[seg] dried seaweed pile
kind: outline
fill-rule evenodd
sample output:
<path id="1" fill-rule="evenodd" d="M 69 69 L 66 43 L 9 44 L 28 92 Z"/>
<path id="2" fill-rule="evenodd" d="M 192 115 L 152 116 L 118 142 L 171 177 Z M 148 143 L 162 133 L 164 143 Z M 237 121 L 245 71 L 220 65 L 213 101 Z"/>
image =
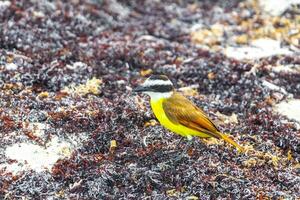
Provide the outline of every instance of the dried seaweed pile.
<path id="1" fill-rule="evenodd" d="M 176 198 L 202 199 L 241 198 L 251 199 L 268 197 L 296 199 L 300 197 L 300 150 L 299 129 L 293 121 L 276 113 L 273 108 L 275 104 L 291 97 L 300 98 L 300 73 L 272 70 L 277 66 L 300 65 L 299 46 L 297 33 L 290 36 L 287 30 L 297 27 L 294 22 L 299 22 L 296 7 L 289 9 L 279 17 L 271 17 L 261 13 L 254 1 L 241 2 L 237 1 L 194 2 L 176 1 L 110 1 L 3 1 L 0 5 L 0 190 L 0 198 L 12 199 L 23 196 L 36 199 L 51 197 L 58 199 L 70 198 L 89 199 L 140 199 L 151 196 L 155 199 Z M 146 98 L 136 97 L 131 91 L 143 78 L 152 73 L 162 73 L 168 75 L 177 87 L 183 89 L 190 98 L 218 122 L 221 130 L 230 133 L 241 144 L 249 149 L 248 154 L 240 154 L 222 142 L 211 140 L 206 141 L 196 140 L 183 158 L 177 159 L 186 145 L 186 141 L 177 146 L 180 137 L 167 131 L 155 123 Z M 49 169 L 37 171 L 32 168 L 15 172 L 9 169 L 9 165 L 16 164 L 17 160 L 8 157 L 6 150 L 9 146 L 20 143 L 34 144 L 46 149 L 55 138 L 61 142 L 68 141 L 70 145 L 63 148 L 60 159 Z M 224 53 L 227 45 L 243 45 L 262 36 L 281 40 L 284 47 L 295 47 L 288 55 L 274 55 L 249 61 L 231 58 Z M 284 90 L 266 87 L 273 83 Z M 270 32 L 261 30 L 267 22 Z M 194 28 L 201 23 L 201 29 Z"/>

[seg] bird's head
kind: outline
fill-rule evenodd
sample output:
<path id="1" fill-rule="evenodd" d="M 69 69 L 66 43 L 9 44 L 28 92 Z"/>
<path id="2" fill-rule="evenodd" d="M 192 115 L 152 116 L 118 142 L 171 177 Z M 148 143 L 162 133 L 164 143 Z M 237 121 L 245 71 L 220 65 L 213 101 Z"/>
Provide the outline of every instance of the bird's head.
<path id="1" fill-rule="evenodd" d="M 174 87 L 172 83 L 168 78 L 167 76 L 163 75 L 151 75 L 150 77 L 145 80 L 143 84 L 140 85 L 132 91 L 137 92 L 141 92 L 146 94 L 150 96 L 152 100 L 157 100 L 163 98 L 167 98 L 171 96 L 174 90 Z"/>

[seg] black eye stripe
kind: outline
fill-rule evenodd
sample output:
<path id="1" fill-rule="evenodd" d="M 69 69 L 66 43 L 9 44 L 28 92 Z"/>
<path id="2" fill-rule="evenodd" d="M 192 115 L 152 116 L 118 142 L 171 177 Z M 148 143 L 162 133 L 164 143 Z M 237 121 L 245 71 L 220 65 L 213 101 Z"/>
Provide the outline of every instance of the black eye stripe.
<path id="1" fill-rule="evenodd" d="M 171 92 L 173 90 L 173 86 L 171 85 L 154 85 L 150 86 L 148 86 L 145 88 L 147 91 L 158 92 L 162 92 L 160 93 L 167 92 Z"/>

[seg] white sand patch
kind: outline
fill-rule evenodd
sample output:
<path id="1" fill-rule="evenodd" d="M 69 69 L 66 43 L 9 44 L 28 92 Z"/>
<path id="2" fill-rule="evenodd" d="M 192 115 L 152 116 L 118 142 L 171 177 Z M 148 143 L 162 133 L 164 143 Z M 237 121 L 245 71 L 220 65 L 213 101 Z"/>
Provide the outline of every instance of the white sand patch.
<path id="1" fill-rule="evenodd" d="M 111 10 L 113 12 L 118 14 L 121 18 L 125 18 L 126 17 L 130 14 L 130 10 L 125 6 L 124 6 L 120 3 L 115 0 L 112 0 L 109 4 L 109 10 Z"/>
<path id="2" fill-rule="evenodd" d="M 87 64 L 86 64 L 82 62 L 75 62 L 71 65 L 67 64 L 66 67 L 67 68 L 73 70 L 79 70 L 87 67 Z"/>
<path id="3" fill-rule="evenodd" d="M 279 16 L 284 13 L 287 9 L 293 5 L 300 4 L 300 0 L 260 0 L 259 3 L 259 4 L 263 11 L 273 16 Z"/>
<path id="4" fill-rule="evenodd" d="M 0 1 L 0 9 L 4 9 L 8 8 L 11 4 L 11 2 L 9 1 Z"/>
<path id="5" fill-rule="evenodd" d="M 76 136 L 71 137 L 67 139 L 62 139 L 55 136 L 44 146 L 27 142 L 20 143 L 14 144 L 6 148 L 4 152 L 6 157 L 17 162 L 11 164 L 5 163 L 0 165 L 0 170 L 4 169 L 6 172 L 10 172 L 14 174 L 17 174 L 23 171 L 32 170 L 37 172 L 41 172 L 46 170 L 50 170 L 56 162 L 60 159 L 69 158 L 74 150 L 80 146 L 81 146 L 82 142 L 88 139 L 86 133 L 82 133 L 80 137 Z"/>
<path id="6" fill-rule="evenodd" d="M 270 89 L 271 90 L 279 91 L 284 94 L 287 94 L 287 91 L 283 88 L 276 85 L 265 80 L 263 80 L 262 83 L 262 85 Z"/>
<path id="7" fill-rule="evenodd" d="M 300 65 L 298 64 L 292 64 L 288 65 L 281 65 L 273 67 L 272 66 L 272 71 L 279 73 L 282 72 L 286 73 L 290 73 L 294 74 L 296 73 L 300 73 Z"/>
<path id="8" fill-rule="evenodd" d="M 44 18 L 45 16 L 45 14 L 41 11 L 36 11 L 38 10 L 34 11 L 32 12 L 34 13 L 32 13 L 34 17 L 39 18 Z"/>
<path id="9" fill-rule="evenodd" d="M 23 123 L 23 127 L 25 127 L 33 133 L 33 135 L 37 136 L 38 137 L 43 137 L 45 133 L 45 130 L 49 128 L 49 125 L 44 123 L 29 123 L 27 128 L 26 126 L 27 125 Z"/>
<path id="10" fill-rule="evenodd" d="M 9 70 L 15 70 L 19 67 L 15 64 L 13 63 L 7 63 L 5 66 L 6 69 Z"/>
<path id="11" fill-rule="evenodd" d="M 293 52 L 286 48 L 281 47 L 280 45 L 280 41 L 275 40 L 267 38 L 262 38 L 260 39 L 255 40 L 249 45 L 251 46 L 236 47 L 232 47 L 230 46 L 225 49 L 225 52 L 226 56 L 240 60 L 249 59 L 257 59 L 265 57 L 267 57 L 275 55 L 289 55 L 293 53 Z"/>
<path id="12" fill-rule="evenodd" d="M 57 137 L 54 137 L 45 149 L 43 146 L 29 143 L 23 143 L 15 144 L 6 148 L 5 152 L 5 156 L 10 159 L 18 161 L 12 164 L 7 164 L 4 166 L 0 166 L 1 167 L 5 167 L 7 171 L 12 172 L 14 175 L 21 171 L 28 170 L 33 170 L 39 172 L 46 170 L 51 170 L 52 166 L 60 159 L 65 158 L 70 156 L 73 149 L 72 148 L 70 143 L 64 141 L 60 141 Z"/>
<path id="13" fill-rule="evenodd" d="M 280 114 L 285 116 L 291 119 L 298 121 L 300 124 L 300 99 L 292 99 L 287 101 L 281 102 L 279 104 L 275 105 L 274 110 Z"/>

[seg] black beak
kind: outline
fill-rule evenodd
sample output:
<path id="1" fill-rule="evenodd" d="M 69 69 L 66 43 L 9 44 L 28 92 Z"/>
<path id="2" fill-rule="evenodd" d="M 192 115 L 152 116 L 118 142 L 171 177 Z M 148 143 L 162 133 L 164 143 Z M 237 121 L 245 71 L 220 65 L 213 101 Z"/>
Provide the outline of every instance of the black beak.
<path id="1" fill-rule="evenodd" d="M 137 92 L 135 93 L 139 92 L 143 92 L 147 90 L 145 90 L 146 88 L 142 86 L 137 86 L 134 90 L 133 88 L 133 92 Z"/>

